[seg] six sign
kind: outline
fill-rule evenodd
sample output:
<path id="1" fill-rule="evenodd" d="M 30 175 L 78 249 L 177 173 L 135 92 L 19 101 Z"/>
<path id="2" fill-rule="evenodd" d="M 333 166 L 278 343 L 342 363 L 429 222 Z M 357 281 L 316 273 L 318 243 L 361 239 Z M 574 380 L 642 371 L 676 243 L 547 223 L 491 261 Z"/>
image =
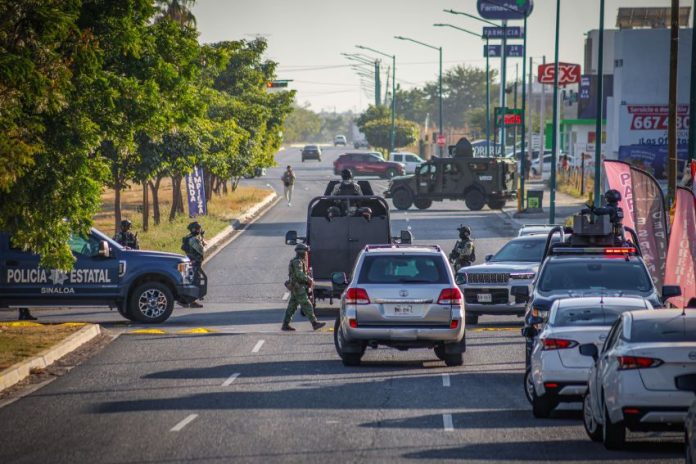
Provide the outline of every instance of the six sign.
<path id="1" fill-rule="evenodd" d="M 563 85 L 579 83 L 581 79 L 581 68 L 579 64 L 561 63 L 559 61 L 558 65 L 559 73 L 558 84 Z M 544 84 L 554 84 L 555 67 L 555 63 L 550 63 L 548 64 L 543 64 L 538 66 L 538 82 Z"/>

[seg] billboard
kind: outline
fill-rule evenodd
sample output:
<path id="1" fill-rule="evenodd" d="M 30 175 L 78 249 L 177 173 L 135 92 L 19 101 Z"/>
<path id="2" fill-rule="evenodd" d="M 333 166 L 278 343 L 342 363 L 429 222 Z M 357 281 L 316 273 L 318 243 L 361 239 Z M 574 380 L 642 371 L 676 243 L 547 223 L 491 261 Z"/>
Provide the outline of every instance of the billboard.
<path id="1" fill-rule="evenodd" d="M 477 8 L 478 12 L 481 17 L 490 20 L 522 20 L 525 16 L 529 16 L 533 10 L 533 0 L 477 0 Z"/>
<path id="2" fill-rule="evenodd" d="M 204 182 L 202 169 L 198 166 L 195 166 L 192 172 L 184 177 L 187 188 L 187 193 L 189 216 L 193 218 L 194 217 L 207 214 L 207 206 L 205 194 Z"/>
<path id="3" fill-rule="evenodd" d="M 563 63 L 559 62 L 558 65 L 559 73 L 558 84 L 563 85 L 572 84 L 581 82 L 581 68 L 579 64 Z M 555 63 L 547 63 L 538 66 L 538 82 L 544 84 L 554 84 L 555 70 Z"/>

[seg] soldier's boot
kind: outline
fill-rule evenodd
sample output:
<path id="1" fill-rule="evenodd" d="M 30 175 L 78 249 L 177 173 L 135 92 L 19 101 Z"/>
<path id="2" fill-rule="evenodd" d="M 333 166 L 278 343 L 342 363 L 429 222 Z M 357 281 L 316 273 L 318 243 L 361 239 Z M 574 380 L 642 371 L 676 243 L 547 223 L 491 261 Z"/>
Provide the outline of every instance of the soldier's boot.
<path id="1" fill-rule="evenodd" d="M 290 326 L 289 322 L 284 322 L 281 328 L 282 331 L 295 331 L 296 329 L 291 326 Z"/>
<path id="2" fill-rule="evenodd" d="M 37 320 L 37 318 L 33 316 L 27 308 L 20 308 L 19 311 L 19 315 L 18 319 L 21 320 Z"/>
<path id="3" fill-rule="evenodd" d="M 312 327 L 315 331 L 322 328 L 322 327 L 326 326 L 326 323 L 317 321 L 315 320 L 316 321 L 312 321 Z"/>

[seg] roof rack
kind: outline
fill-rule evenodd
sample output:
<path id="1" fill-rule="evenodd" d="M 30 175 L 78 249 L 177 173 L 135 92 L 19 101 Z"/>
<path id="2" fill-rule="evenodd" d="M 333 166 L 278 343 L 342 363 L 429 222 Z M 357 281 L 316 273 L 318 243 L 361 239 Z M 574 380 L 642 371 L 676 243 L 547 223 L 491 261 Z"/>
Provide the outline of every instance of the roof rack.
<path id="1" fill-rule="evenodd" d="M 365 251 L 380 249 L 408 248 L 412 248 L 431 249 L 440 252 L 441 250 L 440 245 L 424 245 L 402 244 L 382 244 L 378 245 L 365 245 Z"/>

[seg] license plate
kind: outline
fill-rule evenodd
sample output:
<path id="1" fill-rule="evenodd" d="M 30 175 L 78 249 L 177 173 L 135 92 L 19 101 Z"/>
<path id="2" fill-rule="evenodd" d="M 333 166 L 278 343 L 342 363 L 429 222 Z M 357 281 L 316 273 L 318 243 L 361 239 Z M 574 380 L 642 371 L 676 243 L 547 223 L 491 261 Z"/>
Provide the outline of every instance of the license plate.
<path id="1" fill-rule="evenodd" d="M 492 303 L 492 294 L 480 293 L 478 294 L 477 295 L 477 301 L 480 303 Z"/>
<path id="2" fill-rule="evenodd" d="M 404 315 L 408 316 L 416 314 L 412 305 L 396 305 L 393 307 L 393 311 L 394 315 Z"/>

